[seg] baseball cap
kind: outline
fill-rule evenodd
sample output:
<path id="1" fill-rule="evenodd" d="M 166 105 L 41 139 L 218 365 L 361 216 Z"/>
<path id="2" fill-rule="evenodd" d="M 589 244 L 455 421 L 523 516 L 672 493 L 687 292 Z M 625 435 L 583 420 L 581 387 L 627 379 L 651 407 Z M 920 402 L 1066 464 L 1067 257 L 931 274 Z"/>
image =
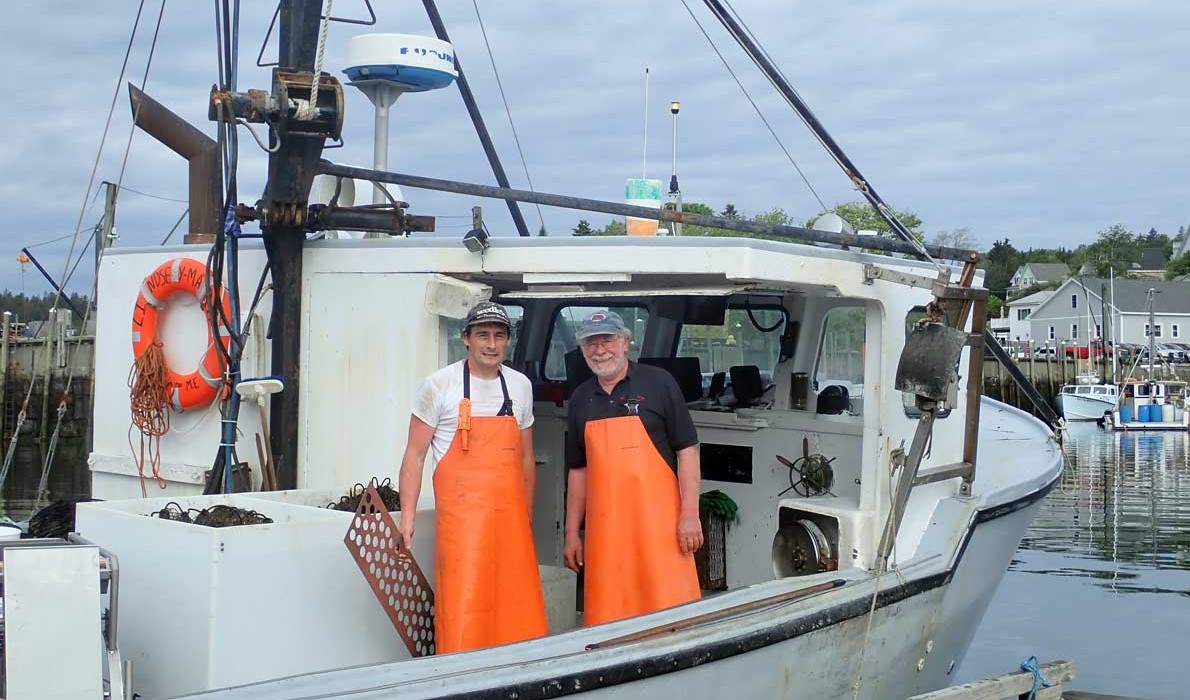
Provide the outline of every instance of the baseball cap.
<path id="1" fill-rule="evenodd" d="M 580 341 L 590 336 L 609 334 L 617 334 L 627 330 L 625 323 L 619 315 L 610 311 L 597 311 L 587 316 L 579 325 L 576 331 L 576 339 Z"/>
<path id="2" fill-rule="evenodd" d="M 475 305 L 469 311 L 466 317 L 464 331 L 476 325 L 492 323 L 504 325 L 510 332 L 512 327 L 511 321 L 504 307 L 494 302 L 486 301 Z"/>

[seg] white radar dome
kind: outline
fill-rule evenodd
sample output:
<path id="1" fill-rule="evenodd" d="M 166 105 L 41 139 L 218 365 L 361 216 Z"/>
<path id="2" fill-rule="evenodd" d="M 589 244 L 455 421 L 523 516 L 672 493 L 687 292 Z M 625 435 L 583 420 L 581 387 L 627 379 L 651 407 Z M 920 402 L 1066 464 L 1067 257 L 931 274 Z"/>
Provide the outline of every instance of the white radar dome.
<path id="1" fill-rule="evenodd" d="M 433 38 L 406 34 L 378 33 L 357 36 L 350 39 L 348 47 L 348 67 L 343 71 L 352 83 L 367 81 L 382 81 L 393 84 L 408 92 L 417 92 L 438 89 L 449 85 L 457 78 L 452 44 Z"/>

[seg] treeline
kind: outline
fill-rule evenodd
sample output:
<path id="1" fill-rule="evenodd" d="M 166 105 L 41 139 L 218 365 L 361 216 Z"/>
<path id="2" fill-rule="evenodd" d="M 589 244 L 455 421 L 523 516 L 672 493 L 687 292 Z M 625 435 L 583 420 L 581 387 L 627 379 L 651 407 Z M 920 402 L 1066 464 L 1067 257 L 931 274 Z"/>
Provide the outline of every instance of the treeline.
<path id="1" fill-rule="evenodd" d="M 1177 234 L 1173 236 L 1151 229 L 1146 233 L 1134 233 L 1119 223 L 1098 232 L 1093 242 L 1073 247 L 1017 249 L 1008 238 L 995 241 L 990 249 L 982 253 L 981 268 L 985 269 L 985 285 L 996 297 L 989 306 L 994 308 L 1007 299 L 1007 291 L 1012 275 L 1025 263 L 1065 263 L 1075 275 L 1086 266 L 1090 274 L 1105 277 L 1114 271 L 1115 276 L 1128 277 L 1141 259 L 1144 249 L 1156 248 L 1161 250 L 1167 279 L 1190 273 L 1190 253 L 1171 260 L 1172 253 L 1186 234 L 1186 227 L 1179 227 Z M 911 212 L 896 212 L 897 217 L 918 239 L 931 244 L 960 248 L 977 249 L 975 241 L 969 230 L 964 228 L 938 232 L 929 236 L 922 233 L 922 220 Z M 868 203 L 860 201 L 837 205 L 830 210 L 845 220 L 857 231 L 874 231 L 881 235 L 892 235 L 891 229 Z M 817 217 L 804 221 L 797 221 L 782 209 L 776 208 L 748 217 L 729 202 L 716 215 L 726 218 L 751 220 L 762 223 L 812 227 Z M 578 236 L 624 235 L 624 221 L 617 218 L 602 228 L 595 228 L 586 220 L 579 221 L 572 233 Z M 789 239 L 684 225 L 682 235 L 745 236 L 785 240 Z M 702 202 L 683 203 L 683 211 L 714 216 L 716 211 Z"/>
<path id="2" fill-rule="evenodd" d="M 12 313 L 14 322 L 42 321 L 48 319 L 48 311 L 53 308 L 56 295 L 50 292 L 39 296 L 34 296 L 18 293 L 3 291 L 0 295 L 0 312 L 8 311 Z M 86 297 L 73 293 L 70 297 L 72 305 L 81 312 L 85 311 L 88 301 Z M 70 309 L 65 303 L 59 300 L 58 309 Z M 74 325 L 81 323 L 81 318 L 72 318 Z"/>

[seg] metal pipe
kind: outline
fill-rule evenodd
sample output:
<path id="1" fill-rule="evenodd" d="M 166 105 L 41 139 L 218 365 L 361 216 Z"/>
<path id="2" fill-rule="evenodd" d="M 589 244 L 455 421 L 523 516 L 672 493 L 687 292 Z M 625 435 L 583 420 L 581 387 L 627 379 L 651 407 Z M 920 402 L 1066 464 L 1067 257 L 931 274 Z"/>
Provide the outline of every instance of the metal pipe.
<path id="1" fill-rule="evenodd" d="M 985 329 L 983 333 L 985 349 L 1003 366 L 1005 370 L 1041 415 L 1041 419 L 1052 428 L 1058 424 L 1058 417 L 1041 394 L 1011 359 L 990 331 Z M 1047 373 L 1052 387 L 1052 371 L 1047 360 Z"/>
<path id="2" fill-rule="evenodd" d="M 34 264 L 36 268 L 50 284 L 59 298 L 65 305 L 71 309 L 74 314 L 80 318 L 82 317 L 78 309 L 74 306 L 70 300 L 63 292 L 61 287 L 46 270 L 28 248 L 22 248 L 22 253 Z"/>
<path id="3" fill-rule="evenodd" d="M 496 199 L 508 199 L 556 207 L 675 222 L 805 241 L 811 241 L 920 256 L 917 249 L 907 242 L 890 238 L 831 232 L 788 226 L 642 207 L 612 202 L 430 178 L 399 173 L 383 172 L 334 164 L 324 161 L 317 166 L 318 173 L 400 185 L 414 188 L 465 194 Z M 924 246 L 934 257 L 953 260 L 967 260 L 973 251 L 940 246 Z"/>
<path id="4" fill-rule="evenodd" d="M 891 522 L 883 531 L 877 552 L 878 570 L 883 571 L 887 570 L 887 560 L 891 553 L 917 473 L 932 435 L 932 428 L 937 416 L 937 406 L 922 408 L 923 414 L 919 420 L 907 457 L 900 469 L 888 516 Z"/>
<path id="5" fill-rule="evenodd" d="M 184 239 L 184 243 L 211 243 L 220 226 L 222 205 L 221 174 L 221 159 L 217 142 L 207 136 L 130 83 L 129 94 L 135 124 L 189 162 L 189 233 Z"/>
<path id="6" fill-rule="evenodd" d="M 493 172 L 495 178 L 500 187 L 509 188 L 510 184 L 498 156 L 456 53 L 454 58 L 457 75 L 456 83 Z M 450 39 L 434 0 L 422 0 L 438 39 L 450 43 Z M 525 221 L 515 200 L 506 200 L 509 211 L 520 236 L 525 237 L 530 235 Z"/>

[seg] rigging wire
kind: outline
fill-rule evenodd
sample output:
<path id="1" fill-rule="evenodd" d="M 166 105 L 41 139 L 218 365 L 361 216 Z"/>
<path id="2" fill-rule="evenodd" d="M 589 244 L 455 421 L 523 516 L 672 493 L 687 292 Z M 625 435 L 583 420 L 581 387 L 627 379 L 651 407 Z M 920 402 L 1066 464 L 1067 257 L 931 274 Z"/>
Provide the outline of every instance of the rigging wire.
<path id="1" fill-rule="evenodd" d="M 63 281 L 59 284 L 51 310 L 56 313 L 66 282 L 81 229 L 82 220 L 89 205 L 88 203 L 110 129 L 115 107 L 134 43 L 146 0 L 140 1 L 126 51 L 116 83 L 108 115 L 83 199 L 84 203 L 77 219 L 71 245 L 66 256 L 63 271 Z M 0 469 L 0 486 L 7 477 L 19 434 L 19 428 L 26 418 L 28 404 L 37 375 L 35 372 L 17 418 L 16 428 L 13 433 L 3 465 Z M 47 452 L 39 485 L 38 501 L 44 495 L 43 491 L 56 451 L 56 440 Z M 73 366 L 63 392 L 58 411 L 58 424 L 54 430 L 56 438 L 65 410 L 65 404 L 70 393 L 73 377 Z M 94 301 L 94 292 L 88 300 L 83 320 L 84 326 L 91 312 Z M 48 361 L 44 381 L 48 383 L 50 379 L 50 364 Z M 76 355 L 84 334 L 80 333 L 76 346 Z M 157 27 L 159 32 L 161 18 L 160 12 Z M 50 352 L 47 335 L 46 353 Z M 80 261 L 85 252 L 85 248 L 79 257 Z M 162 13 L 164 6 L 166 0 L 162 0 Z M 155 31 L 154 46 L 157 35 Z M 125 151 L 125 162 L 128 157 Z M 146 65 L 146 79 L 148 70 Z M 95 232 L 93 228 L 92 239 Z"/>
<path id="2" fill-rule="evenodd" d="M 531 178 L 521 143 L 513 119 L 510 108 L 496 64 L 484 23 L 478 5 L 478 0 L 472 0 L 473 5 L 490 62 L 492 67 L 496 82 L 506 113 L 530 191 L 536 192 Z M 536 207 L 541 228 L 546 229 L 540 203 Z"/>
<path id="3" fill-rule="evenodd" d="M 162 241 L 160 245 L 164 246 L 169 240 L 189 214 L 190 209 L 187 207 L 175 223 L 166 236 Z"/>
<path id="4" fill-rule="evenodd" d="M 720 0 L 705 0 L 708 5 L 745 51 L 749 58 L 786 102 L 798 115 L 869 203 L 889 225 L 893 232 L 911 245 L 922 259 L 931 263 L 940 271 L 948 271 L 945 267 L 931 256 L 922 242 L 897 218 L 896 214 L 875 192 L 838 146 L 831 140 L 820 123 L 815 127 L 817 119 L 773 62 L 760 44 L 745 27 L 734 8 L 729 12 L 718 4 Z M 761 61 L 761 57 L 788 88 L 788 93 Z M 759 57 L 749 50 L 748 43 L 759 53 Z"/>
<path id="5" fill-rule="evenodd" d="M 158 200 L 184 203 L 188 203 L 188 200 L 157 195 L 152 194 L 134 189 L 120 184 L 117 189 Z"/>
<path id="6" fill-rule="evenodd" d="M 134 42 L 146 0 L 140 0 L 133 26 L 109 109 L 109 113 L 101 137 L 100 145 L 94 161 L 83 200 L 84 204 L 80 211 L 79 216 L 76 222 L 74 236 L 76 240 L 73 242 L 66 258 L 66 267 L 64 267 L 64 274 L 70 263 L 70 259 L 73 255 L 75 243 L 80 232 L 82 223 L 93 186 L 111 124 L 114 112 Z M 57 309 L 57 301 L 53 308 Z"/>
<path id="7" fill-rule="evenodd" d="M 681 1 L 689 15 L 731 76 L 769 132 L 799 175 L 807 188 L 825 212 L 829 209 L 811 184 L 809 180 L 778 135 L 753 98 L 734 71 L 688 4 L 686 0 Z"/>
<path id="8" fill-rule="evenodd" d="M 140 89 L 143 91 L 146 86 L 156 47 L 162 23 L 163 15 L 167 0 L 162 0 L 159 11 L 141 83 Z M 122 181 L 125 173 L 131 146 L 136 131 L 139 109 L 134 113 L 116 184 L 118 192 L 122 185 Z"/>

